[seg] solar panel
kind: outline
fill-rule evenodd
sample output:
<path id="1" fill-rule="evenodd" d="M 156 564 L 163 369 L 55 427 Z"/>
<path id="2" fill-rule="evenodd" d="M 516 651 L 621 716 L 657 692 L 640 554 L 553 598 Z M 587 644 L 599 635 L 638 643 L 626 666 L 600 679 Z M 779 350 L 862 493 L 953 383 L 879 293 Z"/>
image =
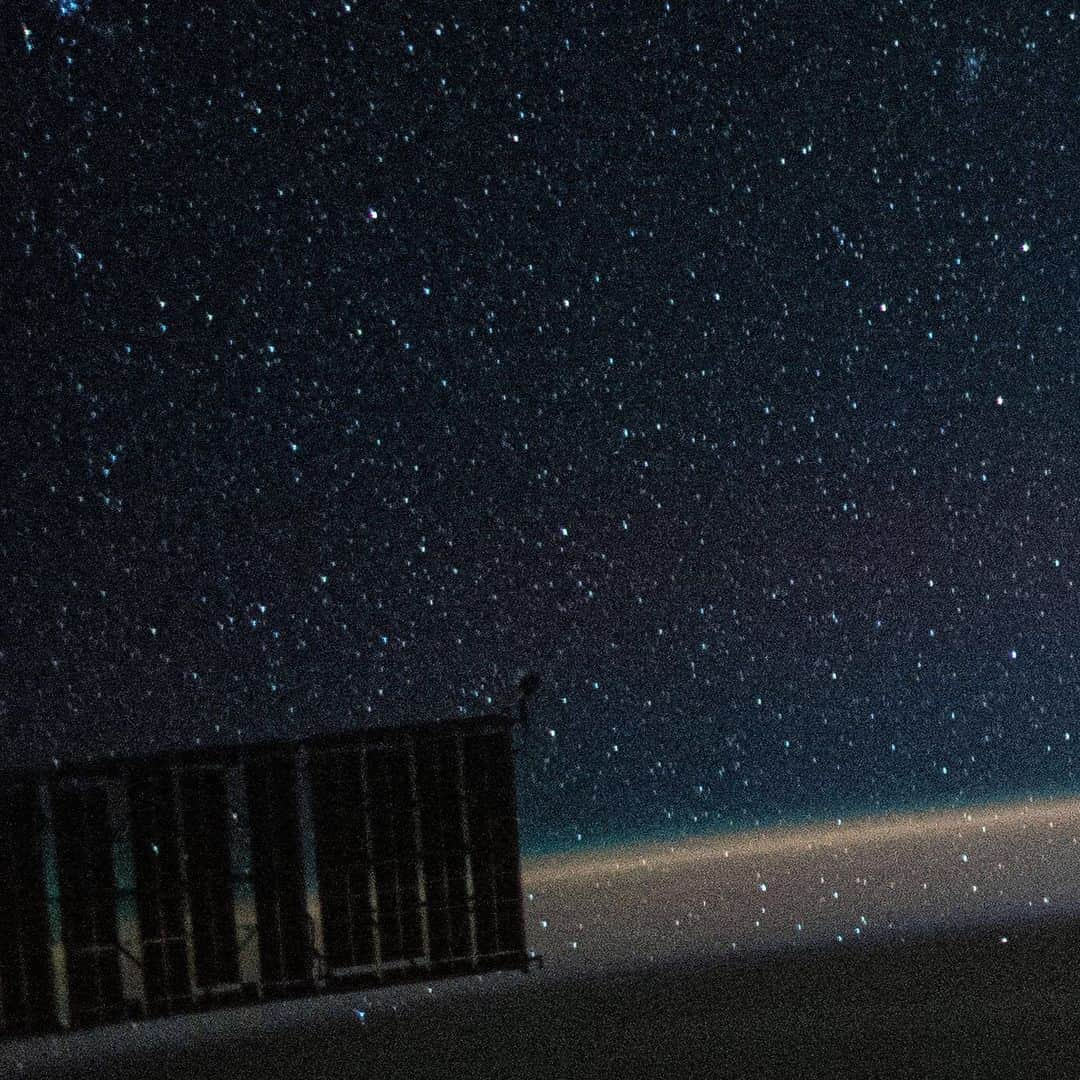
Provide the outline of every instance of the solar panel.
<path id="1" fill-rule="evenodd" d="M 456 737 L 437 736 L 423 741 L 417 749 L 417 770 L 421 804 L 423 867 L 431 961 L 437 967 L 452 967 L 459 962 L 468 962 L 475 950 L 469 894 L 469 874 L 465 808 L 462 798 L 462 771 L 459 742 Z"/>
<path id="2" fill-rule="evenodd" d="M 228 988 L 240 982 L 230 847 L 230 830 L 225 768 L 218 766 L 184 769 L 180 775 L 180 790 L 187 885 L 192 931 L 192 948 L 197 988 L 206 991 Z"/>
<path id="3" fill-rule="evenodd" d="M 466 778 L 468 789 L 468 822 L 472 869 L 478 956 L 492 958 L 520 952 L 524 946 L 518 856 L 518 840 L 513 798 L 512 758 L 508 731 L 504 730 L 464 737 Z"/>
<path id="4" fill-rule="evenodd" d="M 369 810 L 372 869 L 380 966 L 384 967 L 399 962 L 423 958 L 425 954 L 420 896 L 421 875 L 419 871 L 419 831 L 411 738 L 369 746 L 366 756 L 367 803 Z"/>
<path id="5" fill-rule="evenodd" d="M 309 985 L 313 976 L 310 936 L 304 899 L 304 882 L 299 831 L 296 768 L 292 753 L 255 754 L 247 762 L 245 772 L 251 834 L 252 866 L 258 936 L 260 974 L 264 993 L 274 994 Z"/>
<path id="6" fill-rule="evenodd" d="M 179 819 L 173 771 L 164 766 L 130 774 L 130 802 L 146 1009 L 152 1014 L 165 1014 L 189 1007 L 193 1004 L 186 904 L 181 862 Z"/>
<path id="7" fill-rule="evenodd" d="M 320 751 L 313 755 L 311 773 L 319 891 L 322 911 L 324 952 L 332 977 L 360 969 L 374 969 L 376 965 L 376 945 L 369 817 L 366 804 L 363 746 Z"/>
<path id="8" fill-rule="evenodd" d="M 510 717 L 499 715 L 431 726 L 362 732 L 299 743 L 177 754 L 61 771 L 50 779 L 9 776 L 0 793 L 0 1033 L 12 1034 L 106 1022 L 130 1015 L 164 1015 L 246 996 L 278 996 L 494 967 L 527 967 L 521 905 Z"/>
<path id="9" fill-rule="evenodd" d="M 56 784 L 52 799 L 54 832 L 59 881 L 63 945 L 66 961 L 67 1009 L 71 1025 L 78 1027 L 122 1018 L 126 1012 L 119 962 L 112 838 L 107 793 L 104 784 L 74 781 Z"/>

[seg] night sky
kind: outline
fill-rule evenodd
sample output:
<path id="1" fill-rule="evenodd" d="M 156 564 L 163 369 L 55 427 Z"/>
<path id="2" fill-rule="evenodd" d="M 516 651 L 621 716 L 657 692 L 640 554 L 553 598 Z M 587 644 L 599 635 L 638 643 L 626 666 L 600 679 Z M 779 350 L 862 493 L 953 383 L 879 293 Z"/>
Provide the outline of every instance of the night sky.
<path id="1" fill-rule="evenodd" d="M 648 3 L 606 4 L 130 3 L 119 0 L 19 0 L 3 8 L 1 288 L 8 396 L 0 516 L 4 595 L 0 729 L 7 759 L 31 763 L 482 711 L 506 701 L 521 668 L 544 676 L 518 762 L 523 845 L 530 851 L 1076 789 L 1080 416 L 1075 342 L 1080 331 L 1078 13 L 1057 4 L 964 18 L 953 4 Z"/>

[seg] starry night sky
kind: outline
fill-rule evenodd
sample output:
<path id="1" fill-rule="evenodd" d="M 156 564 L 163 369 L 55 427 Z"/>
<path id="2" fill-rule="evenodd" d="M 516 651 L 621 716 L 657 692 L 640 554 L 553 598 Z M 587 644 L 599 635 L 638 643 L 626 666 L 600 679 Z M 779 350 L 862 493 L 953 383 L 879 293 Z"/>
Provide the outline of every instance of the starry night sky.
<path id="1" fill-rule="evenodd" d="M 2 298 L 12 401 L 0 506 L 5 612 L 1 730 L 8 754 L 23 762 L 309 732 L 485 709 L 505 700 L 521 667 L 545 678 L 518 763 L 524 847 L 533 850 L 1076 788 L 1080 452 L 1077 83 L 1080 17 L 1056 4 L 968 21 L 950 4 L 871 2 L 841 16 L 788 3 L 600 4 L 132 3 L 22 0 L 4 9 Z"/>

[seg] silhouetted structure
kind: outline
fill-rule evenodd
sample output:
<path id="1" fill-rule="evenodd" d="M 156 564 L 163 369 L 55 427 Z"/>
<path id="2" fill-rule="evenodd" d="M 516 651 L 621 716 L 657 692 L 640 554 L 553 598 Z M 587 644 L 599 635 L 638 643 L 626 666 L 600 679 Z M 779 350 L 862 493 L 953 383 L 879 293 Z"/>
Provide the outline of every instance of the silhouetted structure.
<path id="1" fill-rule="evenodd" d="M 0 1032 L 11 1035 L 92 1025 L 131 1016 L 170 1014 L 231 1001 L 409 980 L 472 970 L 528 967 L 524 935 L 510 714 L 499 713 L 420 726 L 355 732 L 297 742 L 234 746 L 0 776 Z"/>

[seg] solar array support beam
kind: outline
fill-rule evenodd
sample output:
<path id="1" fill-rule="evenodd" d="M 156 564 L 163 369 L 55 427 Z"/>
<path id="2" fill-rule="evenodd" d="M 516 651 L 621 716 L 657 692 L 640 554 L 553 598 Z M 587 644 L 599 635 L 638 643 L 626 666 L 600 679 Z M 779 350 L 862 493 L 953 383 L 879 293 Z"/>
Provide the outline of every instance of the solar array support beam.
<path id="1" fill-rule="evenodd" d="M 63 936 L 58 864 L 50 786 L 42 780 L 36 786 L 40 811 L 41 833 L 41 853 L 47 912 L 54 1020 L 62 1029 L 70 1026 L 66 952 Z"/>
<path id="2" fill-rule="evenodd" d="M 379 918 L 379 900 L 373 854 L 373 841 L 371 825 L 371 811 L 370 788 L 368 768 L 368 746 L 363 746 L 358 756 L 360 764 L 360 780 L 362 793 L 361 812 L 367 857 L 367 882 L 368 900 L 373 921 L 372 946 L 374 971 L 377 979 L 382 975 L 382 954 Z"/>
<path id="3" fill-rule="evenodd" d="M 306 747 L 300 747 L 296 754 L 296 794 L 305 900 L 307 911 L 312 983 L 317 987 L 325 987 L 324 941 L 322 912 L 318 882 L 318 867 L 315 846 L 315 835 L 311 788 L 311 755 Z"/>
<path id="4" fill-rule="evenodd" d="M 414 868 L 420 916 L 421 947 L 424 957 L 431 957 L 431 944 L 427 889 L 423 868 L 424 864 L 423 838 L 416 756 L 416 742 L 414 738 L 409 740 L 408 751 L 408 763 L 413 831 L 413 839 L 416 856 Z"/>
<path id="5" fill-rule="evenodd" d="M 234 906 L 235 932 L 237 937 L 239 977 L 242 986 L 258 989 L 260 984 L 258 923 L 256 913 L 253 878 L 251 837 L 245 776 L 242 764 L 236 761 L 229 768 L 226 777 L 230 835 L 231 878 Z"/>
<path id="6" fill-rule="evenodd" d="M 462 834 L 464 838 L 464 867 L 466 898 L 468 913 L 468 927 L 470 942 L 470 963 L 475 969 L 479 962 L 479 953 L 476 920 L 476 897 L 472 855 L 471 834 L 468 813 L 468 800 L 465 776 L 464 741 L 462 733 L 456 733 L 454 737 L 456 786 L 460 807 Z"/>
<path id="7" fill-rule="evenodd" d="M 139 925 L 133 841 L 131 829 L 131 808 L 126 774 L 108 780 L 108 795 L 109 815 L 113 838 L 113 864 L 116 886 L 117 916 L 117 935 L 120 952 L 121 977 L 124 997 L 140 1014 L 146 1011 L 145 985 L 142 967 L 142 944 Z"/>

